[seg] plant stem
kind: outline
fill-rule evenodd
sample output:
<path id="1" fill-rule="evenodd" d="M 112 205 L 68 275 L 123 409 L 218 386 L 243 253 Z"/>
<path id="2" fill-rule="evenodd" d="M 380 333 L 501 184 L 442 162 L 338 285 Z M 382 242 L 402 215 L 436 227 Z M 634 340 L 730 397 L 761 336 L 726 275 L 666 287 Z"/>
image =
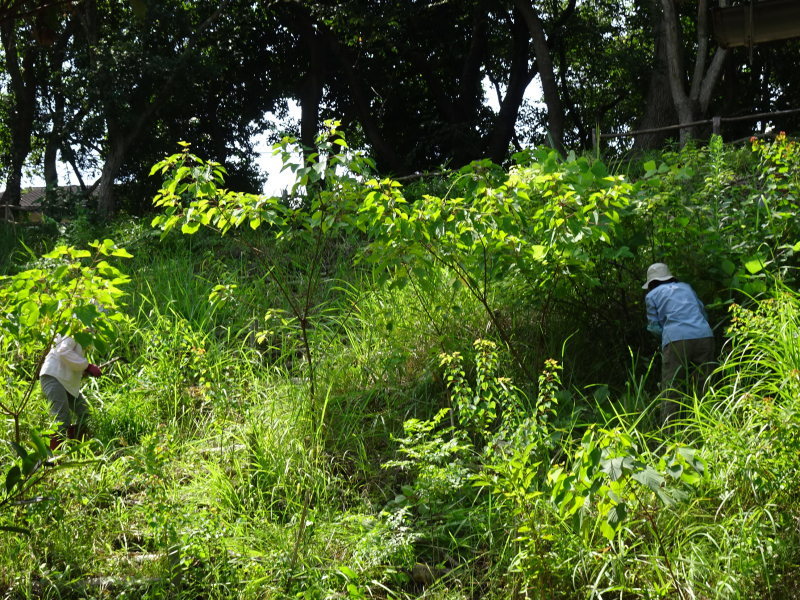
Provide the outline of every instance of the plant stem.
<path id="1" fill-rule="evenodd" d="M 657 525 L 654 517 L 652 513 L 634 488 L 633 492 L 638 501 L 643 508 L 646 519 L 652 532 L 655 537 L 658 546 L 676 590 L 681 600 L 686 600 L 684 595 L 668 553 L 664 544 L 660 529 Z"/>

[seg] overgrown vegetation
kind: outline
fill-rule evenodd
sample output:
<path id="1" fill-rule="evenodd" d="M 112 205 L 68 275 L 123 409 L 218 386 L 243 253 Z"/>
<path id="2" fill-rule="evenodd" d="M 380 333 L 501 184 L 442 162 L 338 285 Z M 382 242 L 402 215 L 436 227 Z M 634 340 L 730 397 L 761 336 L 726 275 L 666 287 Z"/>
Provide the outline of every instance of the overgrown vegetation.
<path id="1" fill-rule="evenodd" d="M 332 126 L 308 163 L 289 165 L 299 178 L 290 198 L 266 198 L 224 190 L 224 169 L 184 150 L 153 168 L 165 180 L 154 223 L 126 218 L 103 231 L 64 227 L 54 238 L 27 229 L 2 248 L 2 405 L 6 419 L 0 497 L 0 590 L 6 598 L 786 598 L 797 592 L 800 374 L 800 295 L 795 291 L 800 225 L 794 216 L 798 194 L 798 146 L 784 137 L 735 149 L 718 141 L 610 171 L 598 158 L 557 155 L 544 150 L 519 154 L 509 169 L 478 162 L 447 177 L 411 185 L 371 179 L 370 160 L 349 151 L 340 133 Z M 645 338 L 641 286 L 646 266 L 663 259 L 707 301 L 721 348 L 719 364 L 703 396 L 686 395 L 680 423 L 670 434 L 655 420 L 658 380 L 655 342 Z M 82 332 L 97 362 L 120 356 L 102 378 L 84 383 L 92 408 L 92 440 L 67 443 L 54 458 L 41 439 L 51 426 L 33 376 L 51 335 Z"/>

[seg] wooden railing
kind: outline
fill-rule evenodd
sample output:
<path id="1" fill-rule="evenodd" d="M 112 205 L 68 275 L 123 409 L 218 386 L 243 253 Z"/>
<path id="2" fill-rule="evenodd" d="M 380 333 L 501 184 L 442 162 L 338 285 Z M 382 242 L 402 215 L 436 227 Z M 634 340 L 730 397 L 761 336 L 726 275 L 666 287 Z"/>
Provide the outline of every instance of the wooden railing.
<path id="1" fill-rule="evenodd" d="M 766 119 L 793 114 L 800 113 L 800 108 L 786 110 L 751 114 L 742 116 L 726 117 L 715 116 L 709 119 L 671 125 L 662 127 L 645 129 L 618 133 L 601 133 L 599 136 L 600 140 L 624 137 L 634 137 L 638 135 L 691 128 L 696 126 L 711 125 L 713 134 L 721 135 L 721 130 L 722 124 L 750 120 Z"/>

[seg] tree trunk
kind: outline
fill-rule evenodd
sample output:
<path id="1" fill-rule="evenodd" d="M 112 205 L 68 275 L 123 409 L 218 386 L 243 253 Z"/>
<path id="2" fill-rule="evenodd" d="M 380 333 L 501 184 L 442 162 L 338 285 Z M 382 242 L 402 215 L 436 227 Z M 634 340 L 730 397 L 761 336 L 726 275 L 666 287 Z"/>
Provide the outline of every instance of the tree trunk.
<path id="1" fill-rule="evenodd" d="M 26 40 L 20 65 L 20 58 L 15 20 L 8 20 L 0 23 L 0 34 L 5 56 L 6 70 L 10 79 L 10 88 L 13 96 L 9 128 L 11 135 L 10 160 L 9 171 L 2 203 L 7 205 L 18 206 L 20 202 L 22 173 L 23 166 L 31 148 L 31 140 L 36 102 L 36 91 L 37 85 L 35 69 L 37 50 L 32 42 Z"/>
<path id="2" fill-rule="evenodd" d="M 69 24 L 58 38 L 57 42 L 47 54 L 48 67 L 49 75 L 43 79 L 46 83 L 42 89 L 42 96 L 50 99 L 52 110 L 50 115 L 51 129 L 45 140 L 43 164 L 46 193 L 49 200 L 54 199 L 59 183 L 57 165 L 58 150 L 61 146 L 64 133 L 65 107 L 62 66 L 66 56 L 66 46 L 74 31 L 74 21 L 70 21 Z"/>
<path id="3" fill-rule="evenodd" d="M 339 63 L 342 69 L 350 89 L 350 93 L 358 120 L 369 142 L 376 154 L 375 158 L 380 170 L 396 174 L 403 172 L 404 166 L 401 159 L 394 149 L 387 143 L 378 125 L 373 116 L 363 77 L 359 74 L 346 50 L 330 32 L 327 36 L 328 46 Z"/>
<path id="4" fill-rule="evenodd" d="M 96 189 L 97 209 L 100 216 L 105 219 L 109 218 L 116 209 L 116 199 L 114 195 L 114 183 L 127 155 L 128 149 L 138 138 L 161 102 L 157 99 L 146 106 L 132 125 L 126 128 L 120 123 L 115 120 L 113 108 L 105 107 L 107 134 L 106 154 L 100 178 L 89 188 L 90 193 Z"/>
<path id="5" fill-rule="evenodd" d="M 57 158 L 59 143 L 58 136 L 54 130 L 48 136 L 46 142 L 43 159 L 44 178 L 47 191 L 48 199 L 50 199 L 59 185 L 57 165 Z"/>
<path id="6" fill-rule="evenodd" d="M 521 12 L 531 35 L 545 102 L 548 112 L 548 132 L 552 146 L 560 152 L 564 153 L 564 112 L 558 89 L 553 63 L 542 23 L 536 10 L 529 0 L 514 0 L 514 4 Z"/>
<path id="7" fill-rule="evenodd" d="M 116 199 L 114 193 L 114 182 L 121 166 L 127 153 L 127 145 L 121 142 L 110 144 L 100 177 L 96 184 L 97 210 L 102 217 L 107 218 L 112 215 L 116 208 Z"/>
<path id="8" fill-rule="evenodd" d="M 695 112 L 689 97 L 685 89 L 684 78 L 684 64 L 680 41 L 678 17 L 673 0 L 661 0 L 663 12 L 665 42 L 667 54 L 668 75 L 671 95 L 675 109 L 678 115 L 679 123 L 684 124 L 695 120 Z M 689 128 L 680 129 L 680 141 L 682 146 L 688 140 L 692 133 Z"/>
<path id="9" fill-rule="evenodd" d="M 500 163 L 505 159 L 514 134 L 519 109 L 523 101 L 525 91 L 535 75 L 536 71 L 528 67 L 529 50 L 528 35 L 528 30 L 524 22 L 519 19 L 514 19 L 511 30 L 513 38 L 513 54 L 511 63 L 509 83 L 501 103 L 498 115 L 488 141 L 488 156 L 493 162 Z"/>
<path id="10" fill-rule="evenodd" d="M 568 84 L 568 62 L 566 48 L 562 45 L 558 48 L 559 66 L 559 75 L 561 83 L 562 97 L 562 101 L 565 111 L 565 118 L 571 121 L 572 125 L 577 132 L 579 143 L 581 147 L 587 148 L 592 146 L 593 131 L 586 128 L 580 107 L 575 104 L 570 95 L 570 87 Z M 616 105 L 616 102 L 607 106 L 601 104 L 597 116 L 597 122 L 602 122 L 607 112 Z"/>
<path id="11" fill-rule="evenodd" d="M 688 92 L 686 88 L 684 64 L 680 36 L 680 25 L 674 0 L 661 0 L 663 12 L 665 40 L 670 88 L 673 101 L 680 124 L 687 124 L 697 120 L 706 114 L 712 93 L 721 73 L 728 50 L 721 48 L 717 49 L 707 70 L 706 68 L 708 49 L 708 13 L 707 0 L 698 0 L 697 27 L 697 53 Z M 693 127 L 685 127 L 680 130 L 680 141 L 683 146 L 694 134 Z M 726 2 L 721 0 L 719 5 L 724 6 Z"/>
<path id="12" fill-rule="evenodd" d="M 639 123 L 637 129 L 655 129 L 675 124 L 676 114 L 670 90 L 670 82 L 668 74 L 667 53 L 663 18 L 659 18 L 660 11 L 657 3 L 651 0 L 647 8 L 650 13 L 654 39 L 654 58 L 649 85 L 645 102 L 645 110 Z M 665 131 L 638 135 L 635 140 L 633 148 L 634 152 L 659 149 L 674 132 Z"/>
<path id="13" fill-rule="evenodd" d="M 482 106 L 482 65 L 486 54 L 488 9 L 486 2 L 480 1 L 475 4 L 472 20 L 468 50 L 464 56 L 457 82 L 443 80 L 424 49 L 409 49 L 408 54 L 417 72 L 423 77 L 440 116 L 439 120 L 441 124 L 438 142 L 444 149 L 444 153 L 451 158 L 454 165 L 460 166 L 478 158 L 483 154 L 485 142 L 481 135 L 475 132 L 476 118 Z M 457 93 L 453 94 L 455 88 Z"/>
<path id="14" fill-rule="evenodd" d="M 181 67 L 176 67 L 168 76 L 161 86 L 152 95 L 152 100 L 138 110 L 133 122 L 128 126 L 123 125 L 112 98 L 106 98 L 104 110 L 108 131 L 107 154 L 100 177 L 90 189 L 97 188 L 97 206 L 99 214 L 106 219 L 115 211 L 114 182 L 131 146 L 139 137 L 163 103 L 168 99 Z M 198 28 L 194 36 L 187 41 L 179 58 L 180 66 L 194 50 L 204 31 L 216 20 L 226 7 L 229 0 L 224 0 L 219 3 L 214 11 Z M 96 13 L 87 9 L 83 20 L 88 40 L 98 38 Z M 87 3 L 88 8 L 93 7 L 92 3 Z M 126 113 L 123 117 L 130 117 Z"/>
<path id="15" fill-rule="evenodd" d="M 299 102 L 301 110 L 300 133 L 300 141 L 302 146 L 309 151 L 313 152 L 319 128 L 319 110 L 322 99 L 325 76 L 322 42 L 321 37 L 318 33 L 311 18 L 304 15 L 302 26 L 302 32 L 301 43 L 305 43 L 307 55 L 307 71 L 299 85 Z"/>
<path id="16" fill-rule="evenodd" d="M 459 84 L 459 93 L 456 105 L 456 113 L 459 119 L 464 122 L 472 121 L 480 102 L 475 100 L 483 96 L 482 83 L 483 74 L 481 68 L 487 53 L 487 40 L 488 10 L 486 0 L 477 2 L 472 18 L 472 25 L 470 46 L 463 63 Z"/>

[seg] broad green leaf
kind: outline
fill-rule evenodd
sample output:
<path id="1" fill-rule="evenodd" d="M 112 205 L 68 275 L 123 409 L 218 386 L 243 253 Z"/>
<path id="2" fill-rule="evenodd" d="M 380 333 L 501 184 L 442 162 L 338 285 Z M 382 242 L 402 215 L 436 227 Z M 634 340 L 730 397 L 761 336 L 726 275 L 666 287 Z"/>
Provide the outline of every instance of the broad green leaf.
<path id="1" fill-rule="evenodd" d="M 680 476 L 681 481 L 688 485 L 693 486 L 700 482 L 702 478 L 701 475 L 695 472 L 689 472 L 684 470 Z"/>
<path id="2" fill-rule="evenodd" d="M 612 540 L 615 536 L 615 529 L 609 524 L 607 520 L 600 520 L 599 526 L 601 533 L 608 541 Z"/>
<path id="3" fill-rule="evenodd" d="M 133 258 L 133 255 L 123 248 L 118 248 L 111 252 L 111 256 L 117 257 L 128 258 Z"/>
<path id="4" fill-rule="evenodd" d="M 22 471 L 23 475 L 28 476 L 35 471 L 39 463 L 38 462 L 34 455 L 27 455 L 22 461 Z"/>
<path id="5" fill-rule="evenodd" d="M 671 506 L 676 503 L 676 499 L 677 491 L 673 490 L 672 495 L 662 488 L 658 488 L 653 490 L 656 496 L 657 496 L 664 506 Z"/>
<path id="6" fill-rule="evenodd" d="M 95 341 L 94 337 L 90 334 L 86 332 L 73 332 L 73 338 L 84 348 L 88 348 L 92 346 Z"/>
<path id="7" fill-rule="evenodd" d="M 637 481 L 646 486 L 655 492 L 659 492 L 664 482 L 664 477 L 649 465 L 642 470 L 632 474 L 632 478 Z"/>
<path id="8" fill-rule="evenodd" d="M 10 494 L 12 490 L 18 483 L 21 479 L 21 472 L 19 467 L 15 465 L 8 472 L 5 481 L 6 493 Z"/>
<path id="9" fill-rule="evenodd" d="M 52 273 L 52 277 L 55 279 L 60 279 L 68 272 L 69 268 L 67 265 L 61 265 L 55 269 Z"/>
<path id="10" fill-rule="evenodd" d="M 20 444 L 11 440 L 9 443 L 19 458 L 24 459 L 28 454 L 27 450 Z"/>
<path id="11" fill-rule="evenodd" d="M 606 459 L 601 462 L 601 470 L 606 473 L 612 481 L 616 481 L 624 474 L 623 465 L 625 457 L 615 457 L 617 458 Z"/>
<path id="12" fill-rule="evenodd" d="M 200 222 L 194 221 L 196 222 L 191 222 L 183 224 L 180 231 L 184 234 L 188 234 L 190 235 L 196 233 L 199 229 L 201 225 Z"/>
<path id="13" fill-rule="evenodd" d="M 100 316 L 100 312 L 94 304 L 87 304 L 82 306 L 76 307 L 73 311 L 74 314 L 85 326 L 90 327 L 98 316 Z"/>
<path id="14" fill-rule="evenodd" d="M 39 318 L 40 314 L 39 306 L 34 301 L 27 301 L 21 307 L 19 316 L 21 324 L 27 327 L 31 327 L 35 325 Z"/>
<path id="15" fill-rule="evenodd" d="M 735 264 L 731 261 L 725 258 L 720 264 L 722 271 L 728 276 L 733 275 L 736 269 Z"/>
<path id="16" fill-rule="evenodd" d="M 596 467 L 600 464 L 602 453 L 600 448 L 595 447 L 589 452 L 587 457 L 589 463 L 592 467 Z"/>
<path id="17" fill-rule="evenodd" d="M 540 260 L 546 256 L 547 252 L 547 247 L 542 245 L 531 245 L 530 249 L 532 253 L 532 258 L 535 260 Z"/>
<path id="18" fill-rule="evenodd" d="M 103 337 L 95 336 L 92 341 L 93 345 L 100 354 L 107 354 L 109 350 L 108 346 Z"/>
<path id="19" fill-rule="evenodd" d="M 688 447 L 679 447 L 677 450 L 678 454 L 701 475 L 705 472 L 705 462 L 696 456 L 696 450 Z"/>
<path id="20" fill-rule="evenodd" d="M 760 294 L 766 292 L 767 288 L 766 283 L 760 279 L 749 281 L 744 284 L 743 288 L 746 293 L 750 295 L 755 295 Z"/>
<path id="21" fill-rule="evenodd" d="M 348 583 L 346 587 L 347 588 L 349 597 L 353 600 L 365 600 L 366 598 L 365 592 L 352 583 Z"/>
<path id="22" fill-rule="evenodd" d="M 50 455 L 49 449 L 41 435 L 34 431 L 31 435 L 32 441 L 37 451 L 37 455 L 40 460 L 46 459 Z"/>
<path id="23" fill-rule="evenodd" d="M 744 261 L 744 265 L 747 270 L 750 274 L 755 274 L 761 272 L 765 267 L 765 261 L 763 257 L 759 255 L 755 255 Z"/>
<path id="24" fill-rule="evenodd" d="M 596 177 L 600 178 L 604 178 L 608 176 L 608 170 L 606 166 L 602 161 L 596 161 L 592 164 L 591 171 Z"/>
<path id="25" fill-rule="evenodd" d="M 627 509 L 625 503 L 618 503 L 610 509 L 606 517 L 606 522 L 615 530 L 619 529 L 620 526 L 627 516 Z"/>
<path id="26" fill-rule="evenodd" d="M 671 477 L 675 479 L 680 478 L 684 470 L 682 465 L 677 463 L 668 466 L 666 471 Z"/>
<path id="27" fill-rule="evenodd" d="M 57 247 L 50 252 L 43 255 L 43 258 L 51 259 L 55 259 L 59 258 L 63 256 L 67 253 L 67 247 L 62 245 Z"/>

